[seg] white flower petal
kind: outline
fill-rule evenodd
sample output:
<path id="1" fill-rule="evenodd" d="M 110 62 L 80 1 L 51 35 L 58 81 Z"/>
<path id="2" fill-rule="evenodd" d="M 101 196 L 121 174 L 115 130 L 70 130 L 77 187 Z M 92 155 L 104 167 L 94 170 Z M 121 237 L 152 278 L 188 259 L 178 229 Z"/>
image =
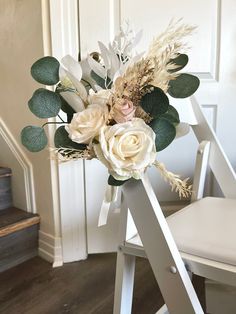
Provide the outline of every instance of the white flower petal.
<path id="1" fill-rule="evenodd" d="M 94 104 L 89 106 L 81 112 L 75 113 L 71 122 L 67 127 L 67 129 L 69 136 L 74 142 L 81 143 L 90 144 L 94 137 L 98 136 L 100 130 L 105 124 L 107 119 L 108 111 L 106 106 L 103 106 Z"/>
<path id="2" fill-rule="evenodd" d="M 102 42 L 98 41 L 98 43 L 101 53 L 102 58 L 104 62 L 104 64 L 107 70 L 110 69 L 111 65 L 110 56 L 109 50 L 107 48 Z"/>
<path id="3" fill-rule="evenodd" d="M 86 101 L 87 97 L 87 93 L 86 89 L 82 83 L 72 74 L 69 72 L 65 70 L 67 77 L 69 78 L 73 85 L 76 89 L 78 93 L 83 101 Z"/>
<path id="4" fill-rule="evenodd" d="M 95 80 L 92 79 L 90 73 L 91 73 L 91 69 L 88 63 L 88 60 L 86 59 L 82 60 L 81 60 L 80 64 L 82 69 L 82 80 L 84 80 L 95 90 L 97 90 L 97 88 L 95 86 L 96 83 Z"/>
<path id="5" fill-rule="evenodd" d="M 59 70 L 59 76 L 61 82 L 66 76 L 66 72 L 64 68 L 60 65 Z"/>
<path id="6" fill-rule="evenodd" d="M 128 61 L 124 64 L 120 64 L 122 65 L 119 67 L 120 74 L 121 76 L 125 73 L 128 68 L 128 67 L 132 66 L 132 65 L 140 60 L 143 56 L 145 52 L 141 52 L 143 53 L 140 53 L 135 56 Z"/>
<path id="7" fill-rule="evenodd" d="M 107 75 L 106 70 L 101 64 L 96 61 L 90 56 L 88 56 L 87 61 L 88 59 L 88 63 L 91 69 L 92 70 L 99 76 L 104 79 L 105 79 Z"/>
<path id="8" fill-rule="evenodd" d="M 111 174 L 118 180 L 125 180 L 132 177 L 136 178 L 140 178 L 147 167 L 151 165 L 155 160 L 156 155 L 155 140 L 155 133 L 142 119 L 136 118 L 131 121 L 110 126 L 104 126 L 100 131 L 99 140 L 99 144 L 95 145 L 98 152 L 97 156 L 101 162 L 105 164 Z"/>
<path id="9" fill-rule="evenodd" d="M 66 67 L 69 72 L 79 81 L 81 80 L 82 76 L 82 69 L 80 65 L 72 56 L 68 55 L 67 55 L 61 59 L 62 64 Z"/>
<path id="10" fill-rule="evenodd" d="M 108 101 L 111 95 L 111 90 L 104 90 L 102 89 L 96 93 L 93 91 L 91 91 L 89 92 L 88 101 L 90 104 L 96 104 L 103 105 L 107 104 Z"/>
<path id="11" fill-rule="evenodd" d="M 110 78 L 112 81 L 113 79 L 115 74 L 119 69 L 122 63 L 119 59 L 116 53 L 112 47 L 110 43 L 109 46 L 110 56 L 111 64 L 111 68 L 109 72 Z"/>
<path id="12" fill-rule="evenodd" d="M 82 100 L 79 96 L 72 92 L 66 91 L 67 92 L 62 92 L 60 93 L 61 95 L 75 111 L 75 112 L 79 112 L 83 110 L 84 110 L 84 104 Z"/>
<path id="13" fill-rule="evenodd" d="M 143 29 L 140 30 L 140 31 L 136 33 L 135 37 L 132 43 L 132 49 L 136 46 L 137 46 L 141 39 L 143 35 Z"/>
<path id="14" fill-rule="evenodd" d="M 174 138 L 178 138 L 184 136 L 190 132 L 190 127 L 188 123 L 181 123 L 183 122 L 179 123 L 176 127 L 176 137 Z"/>

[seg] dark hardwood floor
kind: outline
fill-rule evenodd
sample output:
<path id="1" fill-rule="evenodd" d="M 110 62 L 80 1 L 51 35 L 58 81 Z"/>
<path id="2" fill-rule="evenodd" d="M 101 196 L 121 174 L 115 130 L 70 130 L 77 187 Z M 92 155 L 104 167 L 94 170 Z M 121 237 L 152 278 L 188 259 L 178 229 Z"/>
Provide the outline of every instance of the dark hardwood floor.
<path id="1" fill-rule="evenodd" d="M 115 271 L 116 258 L 114 254 L 102 254 L 100 255 L 92 255 L 85 261 L 70 263 L 58 268 L 52 269 L 51 265 L 38 257 L 36 257 L 26 262 L 0 274 L 0 314 L 58 314 L 62 313 L 95 314 L 111 314 L 113 306 Z M 161 306 L 164 303 L 161 295 L 147 260 L 143 259 L 137 258 L 135 280 L 133 307 L 132 313 L 139 314 L 147 314 L 155 313 Z"/>

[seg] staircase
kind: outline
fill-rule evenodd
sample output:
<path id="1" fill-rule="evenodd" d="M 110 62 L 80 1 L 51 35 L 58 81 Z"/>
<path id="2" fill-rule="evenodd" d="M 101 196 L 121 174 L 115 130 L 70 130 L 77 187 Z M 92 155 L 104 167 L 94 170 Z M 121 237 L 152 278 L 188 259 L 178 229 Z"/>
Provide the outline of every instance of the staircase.
<path id="1" fill-rule="evenodd" d="M 12 206 L 11 187 L 11 172 L 9 168 L 0 167 L 0 272 L 17 265 L 37 255 L 38 247 L 38 232 L 40 219 L 38 215 L 30 213 Z"/>

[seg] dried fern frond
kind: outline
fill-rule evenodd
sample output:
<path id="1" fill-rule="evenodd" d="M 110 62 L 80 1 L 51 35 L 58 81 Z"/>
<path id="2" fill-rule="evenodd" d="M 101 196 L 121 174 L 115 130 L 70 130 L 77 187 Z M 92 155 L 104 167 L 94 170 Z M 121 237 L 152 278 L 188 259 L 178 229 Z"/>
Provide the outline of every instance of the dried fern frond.
<path id="1" fill-rule="evenodd" d="M 153 59 L 154 67 L 154 77 L 151 85 L 161 88 L 165 92 L 167 92 L 168 88 L 169 81 L 175 79 L 178 75 L 178 73 L 172 72 L 172 70 L 178 67 L 171 60 L 177 57 L 179 53 L 187 49 L 187 45 L 183 42 L 183 38 L 192 33 L 195 27 L 184 24 L 181 23 L 181 20 L 177 21 L 178 22 L 171 21 L 167 28 L 164 32 L 154 39 L 150 46 L 147 54 L 147 58 Z"/>
<path id="2" fill-rule="evenodd" d="M 114 85 L 114 93 L 109 103 L 111 108 L 119 99 L 126 98 L 132 101 L 134 105 L 138 107 L 141 99 L 147 92 L 148 87 L 150 85 L 161 88 L 166 93 L 168 90 L 169 82 L 175 79 L 179 74 L 173 71 L 171 71 L 179 67 L 172 60 L 177 57 L 180 52 L 187 48 L 186 44 L 183 42 L 183 38 L 192 33 L 195 27 L 184 24 L 180 20 L 176 22 L 171 21 L 166 30 L 160 35 L 153 40 L 145 57 L 128 67 L 123 76 L 118 78 Z M 142 113 L 137 111 L 139 115 Z"/>
<path id="3" fill-rule="evenodd" d="M 177 21 L 171 20 L 168 26 L 165 31 L 155 38 L 149 47 L 148 56 L 151 56 L 159 58 L 168 47 L 169 47 L 169 52 L 170 52 L 169 56 L 170 58 L 174 58 L 178 55 L 177 54 L 184 50 L 188 48 L 186 43 L 182 41 L 185 37 L 193 33 L 193 31 L 197 28 L 194 26 L 192 26 L 182 23 L 182 19 L 181 19 Z"/>
<path id="4" fill-rule="evenodd" d="M 95 156 L 94 153 L 88 148 L 84 150 L 79 150 L 72 148 L 67 148 L 62 147 L 58 148 L 51 148 L 50 150 L 54 153 L 55 159 L 59 161 L 60 162 L 65 162 L 73 160 L 83 159 L 87 159 L 89 160 L 96 157 Z"/>
<path id="5" fill-rule="evenodd" d="M 141 60 L 129 67 L 127 69 L 124 75 L 115 82 L 114 91 L 112 98 L 110 103 L 111 107 L 115 104 L 117 99 L 127 98 L 133 102 L 135 106 L 138 106 L 141 98 L 146 92 L 145 88 L 150 84 L 154 77 L 154 64 L 148 59 L 141 59 Z"/>
<path id="6" fill-rule="evenodd" d="M 173 72 L 169 72 L 169 70 L 172 70 L 174 66 L 170 63 L 168 63 L 169 58 L 165 58 L 165 54 L 163 54 L 162 58 L 156 59 L 158 58 L 153 58 L 153 62 L 155 65 L 155 70 L 153 78 L 151 82 L 151 85 L 155 86 L 160 88 L 166 93 L 168 89 L 169 81 L 174 79 L 180 74 Z"/>
<path id="7" fill-rule="evenodd" d="M 187 178 L 183 180 L 180 179 L 180 176 L 168 171 L 165 167 L 164 164 L 157 161 L 154 164 L 154 165 L 159 171 L 162 176 L 166 182 L 169 182 L 173 191 L 177 192 L 179 194 L 180 200 L 183 196 L 185 198 L 189 197 L 192 193 L 192 185 L 188 185 L 189 178 Z"/>

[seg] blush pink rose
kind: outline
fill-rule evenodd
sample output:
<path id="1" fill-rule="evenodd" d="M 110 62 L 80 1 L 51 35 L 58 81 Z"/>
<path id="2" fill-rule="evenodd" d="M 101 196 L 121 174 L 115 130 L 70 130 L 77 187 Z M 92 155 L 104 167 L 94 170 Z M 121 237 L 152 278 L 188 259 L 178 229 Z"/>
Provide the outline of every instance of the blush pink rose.
<path id="1" fill-rule="evenodd" d="M 127 122 L 133 119 L 134 115 L 136 109 L 132 101 L 125 99 L 120 99 L 120 100 L 116 102 L 116 103 L 113 107 L 113 119 L 118 123 L 122 123 Z"/>

